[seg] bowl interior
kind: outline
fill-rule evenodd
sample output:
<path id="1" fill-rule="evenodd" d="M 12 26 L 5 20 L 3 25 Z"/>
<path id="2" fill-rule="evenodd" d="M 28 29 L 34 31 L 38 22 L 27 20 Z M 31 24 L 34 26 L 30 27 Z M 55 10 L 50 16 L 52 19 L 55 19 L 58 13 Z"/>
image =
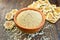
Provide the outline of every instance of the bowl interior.
<path id="1" fill-rule="evenodd" d="M 20 9 L 16 14 L 14 17 L 14 20 L 17 25 L 21 28 L 26 29 L 35 29 L 42 28 L 43 24 L 44 26 L 45 20 L 45 15 L 40 11 L 36 9 L 30 8 L 22 8 L 24 9 Z M 42 21 L 41 21 L 40 25 L 39 25 L 35 28 L 27 28 L 22 26 L 18 23 L 16 19 L 19 14 L 24 11 L 26 10 L 32 10 L 36 11 L 40 13 L 42 17 Z M 28 21 L 28 20 L 27 19 L 27 21 Z"/>

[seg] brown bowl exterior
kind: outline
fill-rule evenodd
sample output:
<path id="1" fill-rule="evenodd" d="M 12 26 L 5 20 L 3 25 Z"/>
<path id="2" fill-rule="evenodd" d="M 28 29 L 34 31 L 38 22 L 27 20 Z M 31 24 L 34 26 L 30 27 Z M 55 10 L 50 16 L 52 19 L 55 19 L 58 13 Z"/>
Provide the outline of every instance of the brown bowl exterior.
<path id="1" fill-rule="evenodd" d="M 32 8 L 23 8 L 19 10 L 16 14 L 15 16 L 14 14 L 14 21 L 16 24 L 18 28 L 19 26 L 19 30 L 20 28 L 23 32 L 30 33 L 34 33 L 40 31 L 42 29 L 45 22 L 45 16 L 40 10 Z M 42 21 L 39 26 L 40 27 L 29 29 L 30 28 L 25 28 L 19 25 L 18 24 L 16 20 L 16 18 L 20 12 L 24 11 L 25 10 L 34 10 L 40 12 L 42 16 Z"/>
<path id="2" fill-rule="evenodd" d="M 35 29 L 30 30 L 32 29 L 24 29 L 20 27 L 17 25 L 18 28 L 23 32 L 28 34 L 32 33 L 30 34 L 35 33 L 39 31 L 44 27 L 42 25 L 41 28 Z"/>

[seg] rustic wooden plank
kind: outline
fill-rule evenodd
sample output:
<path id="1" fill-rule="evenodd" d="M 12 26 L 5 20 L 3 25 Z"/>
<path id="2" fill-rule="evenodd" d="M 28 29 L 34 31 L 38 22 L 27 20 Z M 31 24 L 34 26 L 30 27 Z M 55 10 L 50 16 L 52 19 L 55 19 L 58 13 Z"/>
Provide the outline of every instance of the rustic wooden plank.
<path id="1" fill-rule="evenodd" d="M 58 20 L 55 26 L 56 26 L 56 29 L 58 33 L 58 36 L 59 40 L 60 40 L 60 20 Z"/>
<path id="2" fill-rule="evenodd" d="M 0 40 L 7 40 L 9 38 L 3 26 L 4 22 L 5 22 L 5 18 L 4 18 L 6 13 L 13 9 L 18 8 L 16 9 L 20 9 L 27 6 L 33 2 L 33 0 L 1 0 L 0 3 Z M 58 40 L 58 37 L 56 36 L 58 36 L 55 24 L 50 24 L 52 23 L 47 22 L 45 23 L 47 24 L 43 25 L 47 27 L 48 25 L 52 25 L 48 27 L 50 28 L 42 30 L 46 33 L 43 35 L 44 36 L 46 36 L 52 38 L 49 40 Z M 43 36 L 38 36 L 40 37 L 38 38 L 39 37 L 35 37 L 36 39 L 37 40 L 39 39 L 40 40 L 39 38 L 41 38 Z M 56 26 L 58 24 L 58 26 L 60 22 L 58 23 L 56 23 Z"/>

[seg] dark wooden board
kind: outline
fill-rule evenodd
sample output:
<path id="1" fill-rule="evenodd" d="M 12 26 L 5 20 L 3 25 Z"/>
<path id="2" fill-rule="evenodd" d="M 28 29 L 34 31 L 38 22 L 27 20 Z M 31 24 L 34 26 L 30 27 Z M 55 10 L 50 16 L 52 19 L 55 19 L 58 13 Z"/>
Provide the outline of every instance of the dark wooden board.
<path id="1" fill-rule="evenodd" d="M 6 30 L 5 30 L 3 25 L 6 20 L 5 21 L 5 17 L 4 19 L 6 13 L 13 9 L 20 9 L 27 6 L 33 2 L 33 0 L 0 0 L 0 40 L 8 40 L 9 38 L 8 34 L 6 32 Z M 49 39 L 52 40 L 58 40 L 58 33 L 57 35 L 58 31 L 57 33 L 58 28 L 56 28 L 60 26 L 60 22 L 57 22 L 55 26 L 55 24 L 52 24 L 46 21 L 46 24 L 43 26 L 47 26 L 50 25 L 48 29 L 46 29 L 42 30 L 46 33 L 44 35 L 51 38 Z M 37 37 L 36 40 L 38 40 Z M 34 0 L 34 1 L 35 1 L 36 0 Z M 59 28 L 59 30 L 60 30 L 60 29 Z M 41 39 L 41 36 L 40 37 Z M 40 40 L 40 39 L 39 38 L 39 40 Z"/>

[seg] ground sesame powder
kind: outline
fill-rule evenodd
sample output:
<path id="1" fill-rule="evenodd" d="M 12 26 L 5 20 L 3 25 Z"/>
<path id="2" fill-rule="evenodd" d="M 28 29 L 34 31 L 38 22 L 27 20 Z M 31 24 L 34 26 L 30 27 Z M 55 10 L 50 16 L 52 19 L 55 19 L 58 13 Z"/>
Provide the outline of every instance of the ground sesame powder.
<path id="1" fill-rule="evenodd" d="M 34 27 L 39 26 L 42 20 L 42 17 L 40 13 L 36 11 L 32 10 L 25 10 L 27 11 L 22 11 L 17 17 L 17 22 L 21 25 L 27 28 L 36 28 Z"/>

